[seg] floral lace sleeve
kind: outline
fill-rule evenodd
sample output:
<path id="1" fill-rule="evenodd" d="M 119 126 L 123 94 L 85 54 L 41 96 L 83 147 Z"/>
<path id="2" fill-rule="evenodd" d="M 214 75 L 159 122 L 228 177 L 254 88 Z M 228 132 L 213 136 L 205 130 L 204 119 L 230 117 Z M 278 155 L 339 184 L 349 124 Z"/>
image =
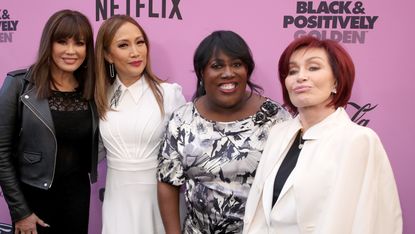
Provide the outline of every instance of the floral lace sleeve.
<path id="1" fill-rule="evenodd" d="M 158 157 L 159 163 L 158 168 L 157 177 L 159 181 L 173 185 L 178 186 L 182 185 L 185 181 L 184 173 L 183 168 L 182 157 L 178 151 L 178 144 L 180 144 L 179 135 L 180 137 L 179 130 L 180 122 L 177 115 L 173 114 L 168 124 L 166 131 L 160 150 Z"/>

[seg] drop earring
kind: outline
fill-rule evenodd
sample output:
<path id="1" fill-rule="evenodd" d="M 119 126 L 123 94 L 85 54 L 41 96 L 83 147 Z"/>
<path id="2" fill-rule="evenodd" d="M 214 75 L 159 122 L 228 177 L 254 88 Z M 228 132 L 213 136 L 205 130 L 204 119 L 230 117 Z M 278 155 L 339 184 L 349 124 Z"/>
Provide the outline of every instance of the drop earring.
<path id="1" fill-rule="evenodd" d="M 109 70 L 110 76 L 111 78 L 115 78 L 115 71 L 114 64 L 112 63 L 110 64 L 109 65 Z"/>

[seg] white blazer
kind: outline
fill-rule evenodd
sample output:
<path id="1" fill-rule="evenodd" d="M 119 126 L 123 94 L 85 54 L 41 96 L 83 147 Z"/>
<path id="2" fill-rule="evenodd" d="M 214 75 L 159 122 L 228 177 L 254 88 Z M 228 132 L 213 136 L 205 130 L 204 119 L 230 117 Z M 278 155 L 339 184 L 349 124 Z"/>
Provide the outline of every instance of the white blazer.
<path id="1" fill-rule="evenodd" d="M 343 108 L 338 108 L 335 112 L 319 123 L 307 130 L 303 137 L 306 141 L 299 156 L 296 166 L 288 178 L 275 205 L 271 207 L 274 180 L 279 167 L 301 126 L 298 117 L 276 125 L 271 129 L 247 202 L 244 221 L 244 233 L 253 233 L 264 234 L 268 233 L 289 234 L 305 233 L 328 234 L 402 234 L 402 216 L 398 194 L 392 170 L 385 151 L 376 133 L 370 129 L 353 123 Z"/>

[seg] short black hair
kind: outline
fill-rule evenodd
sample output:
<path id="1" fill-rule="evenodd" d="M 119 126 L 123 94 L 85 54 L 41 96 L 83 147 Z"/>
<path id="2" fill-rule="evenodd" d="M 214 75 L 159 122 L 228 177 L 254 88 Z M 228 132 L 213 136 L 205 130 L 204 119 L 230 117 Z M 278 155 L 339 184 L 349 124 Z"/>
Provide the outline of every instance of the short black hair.
<path id="1" fill-rule="evenodd" d="M 258 93 L 263 90 L 261 87 L 251 82 L 250 79 L 252 73 L 255 67 L 255 65 L 251 51 L 249 47 L 243 38 L 235 32 L 231 31 L 219 30 L 220 31 L 215 31 L 201 41 L 194 54 L 193 62 L 194 68 L 197 78 L 196 92 L 193 96 L 193 100 L 197 98 L 206 94 L 205 88 L 201 85 L 203 71 L 206 66 L 211 58 L 221 52 L 232 58 L 236 58 L 241 60 L 247 68 L 248 80 L 247 84 L 250 89 Z"/>

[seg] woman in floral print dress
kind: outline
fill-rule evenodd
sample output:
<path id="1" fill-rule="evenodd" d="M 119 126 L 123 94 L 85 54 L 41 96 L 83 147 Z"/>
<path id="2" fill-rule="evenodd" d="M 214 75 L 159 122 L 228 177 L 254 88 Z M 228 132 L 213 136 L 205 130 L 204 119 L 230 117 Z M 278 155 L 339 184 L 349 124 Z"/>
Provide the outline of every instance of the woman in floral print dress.
<path id="1" fill-rule="evenodd" d="M 260 95 L 261 88 L 251 82 L 250 77 L 254 69 L 254 62 L 249 48 L 243 39 L 236 33 L 229 31 L 216 31 L 204 39 L 197 48 L 194 57 L 194 66 L 197 77 L 197 90 L 192 101 L 175 111 L 171 117 L 163 144 L 159 156 L 158 179 L 158 196 L 160 209 L 166 233 L 241 233 L 243 226 L 243 217 L 245 209 L 245 203 L 250 189 L 269 129 L 276 123 L 289 119 L 290 115 L 279 104 Z M 179 190 L 181 185 L 185 185 L 185 195 L 187 212 L 182 231 L 179 216 Z"/>

